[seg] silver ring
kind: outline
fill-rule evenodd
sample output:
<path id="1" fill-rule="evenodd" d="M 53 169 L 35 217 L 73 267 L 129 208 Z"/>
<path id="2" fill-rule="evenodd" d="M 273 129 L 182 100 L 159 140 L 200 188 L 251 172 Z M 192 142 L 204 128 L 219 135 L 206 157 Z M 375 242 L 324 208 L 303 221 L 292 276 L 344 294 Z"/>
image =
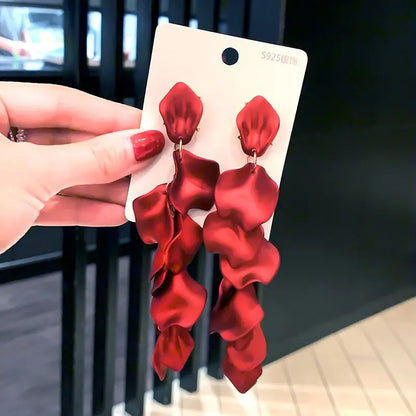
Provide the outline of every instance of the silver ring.
<path id="1" fill-rule="evenodd" d="M 182 152 L 183 142 L 181 138 L 180 139 L 179 144 L 176 144 L 175 142 L 174 149 L 175 151 L 179 151 L 179 154 L 181 158 L 182 156 Z"/>
<path id="2" fill-rule="evenodd" d="M 255 149 L 252 149 L 252 155 L 247 157 L 247 161 L 248 163 L 250 162 L 250 158 L 253 158 L 253 162 L 252 163 L 254 164 L 254 168 L 256 168 L 257 164 L 257 154 Z"/>
<path id="3" fill-rule="evenodd" d="M 20 128 L 12 128 L 9 130 L 8 137 L 11 141 L 18 142 L 22 142 L 26 141 L 27 137 L 25 133 L 25 130 Z"/>

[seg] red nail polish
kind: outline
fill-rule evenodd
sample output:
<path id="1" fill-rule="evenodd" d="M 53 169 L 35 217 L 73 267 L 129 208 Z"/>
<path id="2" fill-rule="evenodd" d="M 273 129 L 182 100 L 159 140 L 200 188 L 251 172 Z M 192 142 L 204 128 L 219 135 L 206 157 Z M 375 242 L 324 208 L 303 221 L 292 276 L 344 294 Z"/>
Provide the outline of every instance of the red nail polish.
<path id="1" fill-rule="evenodd" d="M 160 131 L 154 130 L 149 130 L 131 136 L 131 140 L 133 147 L 135 159 L 138 161 L 142 161 L 152 157 L 161 152 L 164 146 L 165 142 L 164 136 Z"/>

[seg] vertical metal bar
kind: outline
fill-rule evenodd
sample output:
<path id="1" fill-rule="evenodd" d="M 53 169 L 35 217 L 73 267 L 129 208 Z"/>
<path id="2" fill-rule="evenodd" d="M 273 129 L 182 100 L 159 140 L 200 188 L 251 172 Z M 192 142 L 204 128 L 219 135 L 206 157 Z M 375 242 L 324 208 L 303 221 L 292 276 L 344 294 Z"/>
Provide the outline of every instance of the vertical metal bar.
<path id="1" fill-rule="evenodd" d="M 148 278 L 151 269 L 152 253 L 152 248 L 143 244 L 137 234 L 136 227 L 132 224 L 130 233 L 131 239 L 129 290 L 126 372 L 125 402 L 127 412 L 135 416 L 140 416 L 144 414 L 144 395 L 147 389 L 152 387 L 152 380 L 150 368 L 150 341 L 149 336 L 154 332 L 150 325 L 150 297 L 151 285 Z M 154 33 L 157 25 L 159 14 L 159 0 L 136 0 L 137 21 L 137 39 L 136 62 L 134 77 L 135 102 L 137 106 L 142 107 L 143 103 L 153 43 Z"/>
<path id="2" fill-rule="evenodd" d="M 101 55 L 100 78 L 100 94 L 105 98 L 118 101 L 122 101 L 121 87 L 123 68 L 123 39 L 124 7 L 124 0 L 104 0 L 101 5 L 102 21 L 101 40 L 102 46 Z"/>
<path id="3" fill-rule="evenodd" d="M 64 55 L 63 74 L 64 84 L 83 89 L 87 76 L 87 31 L 88 9 L 88 0 L 64 0 L 63 4 L 64 18 Z"/>
<path id="4" fill-rule="evenodd" d="M 138 19 L 137 30 L 137 39 L 136 64 L 134 77 L 135 79 L 135 89 L 136 105 L 142 107 L 144 99 L 145 89 L 147 81 L 149 67 L 153 43 L 154 33 L 158 22 L 159 12 L 159 0 L 137 0 L 136 6 Z"/>
<path id="5" fill-rule="evenodd" d="M 251 2 L 250 0 L 228 0 L 227 15 L 227 34 L 240 37 L 247 37 Z M 263 1 L 260 6 L 263 7 Z M 267 9 L 264 8 L 264 11 L 267 12 Z"/>
<path id="6" fill-rule="evenodd" d="M 151 284 L 148 278 L 151 269 L 152 253 L 152 248 L 143 244 L 138 236 L 134 223 L 131 226 L 131 244 L 129 286 L 128 317 L 127 349 L 126 368 L 126 381 L 125 394 L 126 412 L 135 416 L 142 416 L 144 413 L 144 395 L 147 389 L 151 387 L 150 356 L 149 337 L 153 330 L 150 324 L 150 298 Z"/>
<path id="7" fill-rule="evenodd" d="M 62 299 L 61 368 L 61 416 L 82 416 L 83 412 L 84 378 L 85 318 L 86 252 L 83 230 L 77 227 L 64 228 L 62 267 L 63 272 L 62 293 Z"/>
<path id="8" fill-rule="evenodd" d="M 191 0 L 173 0 L 175 1 L 170 0 L 169 4 L 168 15 L 170 24 L 171 23 L 188 26 L 190 18 L 191 12 Z"/>
<path id="9" fill-rule="evenodd" d="M 115 352 L 117 313 L 118 274 L 118 247 L 119 233 L 117 228 L 102 228 L 97 230 L 97 254 L 96 261 L 97 265 L 96 280 L 94 342 L 93 383 L 92 412 L 94 416 L 111 416 L 114 403 L 115 371 Z M 101 41 L 103 46 L 101 56 L 101 65 L 99 74 L 100 82 L 100 93 L 104 98 L 121 101 L 122 97 L 122 90 L 121 86 L 123 66 L 123 39 L 124 1 L 114 0 L 105 0 L 101 6 L 102 20 Z"/>
<path id="10" fill-rule="evenodd" d="M 226 344 L 216 332 L 210 336 L 209 342 L 208 363 L 208 374 L 213 377 L 219 379 L 223 378 L 222 362 L 225 356 Z M 214 266 L 212 286 L 212 296 L 211 309 L 213 308 L 218 298 L 218 293 L 219 285 L 221 281 L 222 277 L 219 266 L 219 259 L 218 255 L 214 255 Z"/>
<path id="11" fill-rule="evenodd" d="M 151 285 L 148 279 L 151 267 L 152 255 L 152 249 L 142 243 L 137 234 L 135 226 L 131 224 L 130 278 L 128 317 L 127 352 L 126 363 L 126 384 L 125 395 L 126 411 L 131 414 L 140 416 L 144 414 L 144 395 L 147 388 L 151 388 L 150 355 L 149 341 L 150 329 L 150 295 Z M 137 21 L 137 39 L 136 62 L 134 76 L 135 102 L 137 106 L 142 107 L 143 103 L 153 43 L 154 33 L 157 25 L 159 14 L 159 0 L 136 0 Z"/>
<path id="12" fill-rule="evenodd" d="M 153 396 L 154 400 L 164 405 L 169 405 L 172 401 L 172 384 L 177 374 L 172 370 L 168 370 L 165 379 L 162 381 L 160 380 L 155 372 L 154 377 Z"/>
<path id="13" fill-rule="evenodd" d="M 62 416 L 83 416 L 84 378 L 85 318 L 86 250 L 83 231 L 80 227 L 63 228 L 63 247 L 62 268 L 63 274 L 62 291 L 61 380 L 60 411 Z M 87 76 L 87 60 L 86 53 L 88 0 L 64 0 L 63 4 L 64 16 L 64 42 L 65 48 L 64 55 L 63 74 L 64 84 L 83 89 Z"/>
<path id="14" fill-rule="evenodd" d="M 248 30 L 247 35 L 250 39 L 272 43 L 279 44 L 283 42 L 284 25 L 286 0 L 264 0 L 261 2 L 257 2 L 253 1 L 249 15 Z"/>
<path id="15" fill-rule="evenodd" d="M 104 229 L 97 229 L 96 275 L 94 333 L 93 385 L 92 410 L 93 416 L 111 416 L 114 403 L 115 365 L 115 349 L 117 314 L 118 272 L 118 229 Z"/>
<path id="16" fill-rule="evenodd" d="M 219 19 L 220 7 L 220 0 L 199 0 L 197 4 L 197 10 L 198 28 L 203 30 L 216 31 L 218 30 Z"/>
<path id="17" fill-rule="evenodd" d="M 209 335 L 209 323 L 212 298 L 212 291 L 208 289 L 208 295 L 206 304 L 203 313 L 193 328 L 192 333 L 195 343 L 194 350 L 180 375 L 180 383 L 181 387 L 190 392 L 195 392 L 198 388 L 198 372 L 200 368 L 206 365 L 207 361 Z M 214 267 L 214 258 L 213 254 L 207 253 L 204 247 L 199 250 L 195 261 L 191 265 L 189 269 L 191 275 L 196 277 L 197 281 L 206 288 L 211 288 L 212 286 Z"/>

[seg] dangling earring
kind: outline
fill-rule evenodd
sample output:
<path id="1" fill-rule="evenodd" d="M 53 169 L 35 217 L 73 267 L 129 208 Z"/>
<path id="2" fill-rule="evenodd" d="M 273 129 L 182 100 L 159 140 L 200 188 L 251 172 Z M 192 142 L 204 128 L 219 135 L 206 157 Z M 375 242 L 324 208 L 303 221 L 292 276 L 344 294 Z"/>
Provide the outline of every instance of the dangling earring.
<path id="1" fill-rule="evenodd" d="M 185 83 L 176 83 L 160 103 L 159 109 L 165 125 L 168 137 L 174 144 L 173 158 L 175 166 L 175 173 L 172 181 L 158 186 L 147 194 L 135 199 L 133 205 L 137 230 L 144 243 L 149 244 L 158 244 L 154 257 L 150 277 L 153 281 L 151 313 L 154 320 L 158 336 L 153 355 L 153 366 L 160 379 L 164 379 L 168 368 L 178 372 L 183 368 L 194 346 L 194 342 L 189 332 L 201 314 L 205 305 L 207 295 L 206 290 L 189 275 L 186 268 L 192 260 L 202 242 L 202 228 L 187 215 L 190 209 L 210 210 L 213 205 L 215 184 L 219 176 L 219 166 L 216 162 L 198 157 L 183 148 L 192 138 L 199 124 L 204 109 L 201 100 Z"/>
<path id="2" fill-rule="evenodd" d="M 223 278 L 220 285 L 218 300 L 212 311 L 210 332 L 218 332 L 227 343 L 226 354 L 223 364 L 224 373 L 241 393 L 248 391 L 256 382 L 262 372 L 261 364 L 266 355 L 266 341 L 260 325 L 264 313 L 257 299 L 254 285 L 257 281 L 268 285 L 276 273 L 280 265 L 280 257 L 277 249 L 265 238 L 262 224 L 271 218 L 277 203 L 279 190 L 277 185 L 268 175 L 263 167 L 258 164 L 258 158 L 264 154 L 276 136 L 280 123 L 279 116 L 266 99 L 257 95 L 239 113 L 236 120 L 239 131 L 242 149 L 248 156 L 247 164 L 239 169 L 225 171 L 220 176 L 215 188 L 215 202 L 217 211 L 209 214 L 205 221 L 203 229 L 204 242 L 207 250 L 220 255 L 220 267 Z"/>

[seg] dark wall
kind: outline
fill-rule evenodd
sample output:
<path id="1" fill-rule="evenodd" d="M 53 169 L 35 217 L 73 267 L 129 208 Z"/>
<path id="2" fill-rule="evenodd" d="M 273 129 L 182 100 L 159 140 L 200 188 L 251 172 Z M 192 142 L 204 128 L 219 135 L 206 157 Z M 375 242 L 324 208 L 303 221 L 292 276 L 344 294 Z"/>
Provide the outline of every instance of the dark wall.
<path id="1" fill-rule="evenodd" d="M 415 114 L 413 106 L 415 95 L 415 74 L 414 55 L 416 8 L 413 1 L 314 1 L 288 0 L 286 12 L 285 45 L 301 48 L 308 53 L 309 63 L 281 186 L 281 192 L 271 240 L 279 247 L 282 260 L 281 269 L 274 281 L 264 292 L 264 305 L 266 312 L 264 327 L 269 343 L 269 359 L 274 359 L 368 315 L 416 294 L 416 283 L 413 259 L 414 245 L 412 224 L 414 163 L 413 142 L 416 130 Z"/>

